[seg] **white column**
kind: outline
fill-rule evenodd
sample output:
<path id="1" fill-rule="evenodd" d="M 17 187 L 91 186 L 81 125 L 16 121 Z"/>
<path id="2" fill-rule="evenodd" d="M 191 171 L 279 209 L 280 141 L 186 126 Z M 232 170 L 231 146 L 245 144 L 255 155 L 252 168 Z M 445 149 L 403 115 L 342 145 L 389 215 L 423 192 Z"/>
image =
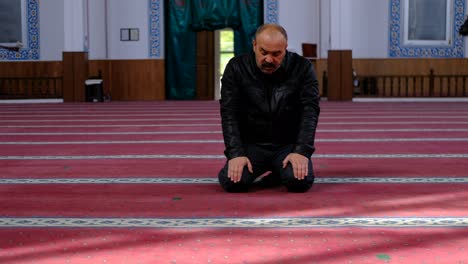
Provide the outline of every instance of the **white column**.
<path id="1" fill-rule="evenodd" d="M 352 28 L 352 10 L 351 6 L 353 1 L 347 0 L 330 0 L 330 49 L 339 50 L 352 49 L 352 44 L 353 30 L 358 30 Z"/>
<path id="2" fill-rule="evenodd" d="M 86 46 L 87 30 L 85 18 L 85 0 L 64 0 L 64 51 L 68 52 L 73 51 L 85 51 Z"/>
<path id="3" fill-rule="evenodd" d="M 88 17 L 89 39 L 89 59 L 107 59 L 107 36 L 108 33 L 107 28 L 107 12 L 108 0 L 88 0 Z"/>
<path id="4" fill-rule="evenodd" d="M 319 41 L 320 41 L 318 46 L 319 58 L 328 58 L 328 51 L 331 45 L 330 24 L 330 19 L 331 15 L 330 8 L 330 0 L 319 0 Z"/>

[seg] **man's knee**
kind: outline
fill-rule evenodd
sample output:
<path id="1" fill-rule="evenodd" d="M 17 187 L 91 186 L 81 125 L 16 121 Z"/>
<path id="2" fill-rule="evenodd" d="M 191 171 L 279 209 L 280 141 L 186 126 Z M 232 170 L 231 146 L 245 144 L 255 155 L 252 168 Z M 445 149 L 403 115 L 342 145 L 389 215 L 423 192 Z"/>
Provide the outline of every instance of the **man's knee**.
<path id="1" fill-rule="evenodd" d="M 235 193 L 241 193 L 248 192 L 249 188 L 251 184 L 251 177 L 250 172 L 249 172 L 247 167 L 244 168 L 243 173 L 239 182 L 236 183 L 231 180 L 228 176 L 227 171 L 227 166 L 226 166 L 219 172 L 218 177 L 218 179 L 221 186 L 226 192 Z"/>
<path id="2" fill-rule="evenodd" d="M 309 166 L 309 172 L 307 176 L 302 180 L 297 179 L 294 175 L 294 172 L 292 167 L 289 163 L 288 165 L 282 172 L 282 179 L 283 185 L 287 188 L 289 192 L 295 192 L 300 193 L 308 191 L 312 186 L 314 181 L 314 177 L 312 169 Z"/>

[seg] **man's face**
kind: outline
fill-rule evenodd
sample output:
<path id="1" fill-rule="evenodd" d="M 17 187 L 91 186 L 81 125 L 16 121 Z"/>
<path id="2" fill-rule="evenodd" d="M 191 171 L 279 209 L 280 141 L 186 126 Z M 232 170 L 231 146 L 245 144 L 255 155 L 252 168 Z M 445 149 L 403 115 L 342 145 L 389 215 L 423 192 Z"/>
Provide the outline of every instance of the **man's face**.
<path id="1" fill-rule="evenodd" d="M 266 30 L 259 35 L 253 42 L 253 47 L 256 59 L 257 65 L 262 72 L 267 74 L 271 74 L 277 70 L 281 65 L 286 53 L 287 46 L 287 42 L 285 38 L 280 33 L 275 31 L 273 32 Z"/>

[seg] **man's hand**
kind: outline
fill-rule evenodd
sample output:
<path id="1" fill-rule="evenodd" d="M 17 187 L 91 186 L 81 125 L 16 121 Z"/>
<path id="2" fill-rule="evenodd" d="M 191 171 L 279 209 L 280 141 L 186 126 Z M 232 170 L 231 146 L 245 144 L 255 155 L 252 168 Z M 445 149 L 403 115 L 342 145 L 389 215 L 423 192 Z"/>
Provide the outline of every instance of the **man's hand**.
<path id="1" fill-rule="evenodd" d="M 299 180 L 303 180 L 308 173 L 308 162 L 309 162 L 308 158 L 300 154 L 296 153 L 290 153 L 283 161 L 283 168 L 286 168 L 288 162 L 291 163 L 293 169 L 294 175 L 295 178 Z"/>
<path id="2" fill-rule="evenodd" d="M 232 159 L 228 161 L 228 176 L 231 180 L 232 181 L 236 183 L 240 181 L 244 167 L 246 164 L 250 173 L 253 173 L 252 165 L 247 157 L 238 157 Z"/>

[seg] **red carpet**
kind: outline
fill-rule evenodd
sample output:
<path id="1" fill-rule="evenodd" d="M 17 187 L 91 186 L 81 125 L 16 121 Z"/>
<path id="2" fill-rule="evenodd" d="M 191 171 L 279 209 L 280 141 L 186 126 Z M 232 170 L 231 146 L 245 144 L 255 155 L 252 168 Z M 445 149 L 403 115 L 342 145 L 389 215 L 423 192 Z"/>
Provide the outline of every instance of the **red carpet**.
<path id="1" fill-rule="evenodd" d="M 466 245 L 468 234 L 468 229 L 441 229 L 437 228 L 421 229 L 392 229 L 384 228 L 364 229 L 360 228 L 286 229 L 128 229 L 119 228 L 105 229 L 69 229 L 46 228 L 25 230 L 9 229 L 2 231 L 2 239 L 8 242 L 3 244 L 0 256 L 2 263 L 120 263 L 246 263 L 253 264 L 276 263 L 415 263 L 462 263 L 466 258 Z"/>
<path id="2" fill-rule="evenodd" d="M 421 184 L 317 184 L 307 194 L 290 194 L 280 188 L 256 191 L 248 194 L 224 194 L 217 185 L 205 184 L 184 185 L 180 184 L 167 184 L 163 186 L 152 184 L 81 184 L 77 186 L 73 184 L 16 185 L 0 186 L 2 196 L 0 202 L 3 206 L 0 210 L 0 215 L 8 217 L 25 217 L 29 216 L 52 217 L 58 216 L 69 217 L 174 217 L 180 218 L 207 217 L 333 217 L 459 217 L 465 216 L 468 205 L 468 192 L 466 192 L 466 184 L 427 184 L 422 188 Z"/>
<path id="3" fill-rule="evenodd" d="M 224 161 L 218 102 L 162 102 L 122 102 L 87 104 L 46 104 L 0 105 L 0 263 L 305 263 L 465 263 L 468 244 L 468 105 L 464 103 L 345 103 L 323 102 L 317 135 L 317 150 L 312 158 L 317 176 L 316 185 L 306 194 L 289 194 L 283 188 L 263 189 L 256 188 L 248 194 L 229 194 L 222 191 L 215 178 Z"/>

